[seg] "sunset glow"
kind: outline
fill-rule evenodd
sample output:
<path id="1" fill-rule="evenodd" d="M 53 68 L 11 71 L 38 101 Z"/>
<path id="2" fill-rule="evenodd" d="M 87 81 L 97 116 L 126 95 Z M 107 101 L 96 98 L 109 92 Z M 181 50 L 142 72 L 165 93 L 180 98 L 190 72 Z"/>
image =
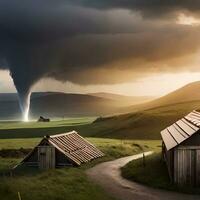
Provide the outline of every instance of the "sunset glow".
<path id="1" fill-rule="evenodd" d="M 187 25 L 191 25 L 195 26 L 196 25 L 200 25 L 200 19 L 198 19 L 192 16 L 188 16 L 182 13 L 178 16 L 177 24 L 178 22 L 178 24 Z"/>
<path id="2" fill-rule="evenodd" d="M 200 80 L 200 72 L 193 73 L 189 72 L 182 72 L 174 74 L 172 73 L 167 73 L 163 74 L 161 73 L 153 74 L 145 78 L 142 78 L 139 80 L 127 83 L 118 84 L 110 85 L 92 85 L 82 86 L 74 84 L 68 82 L 64 83 L 50 79 L 43 79 L 36 84 L 33 88 L 33 91 L 57 91 L 69 93 L 84 93 L 105 92 L 121 94 L 125 95 L 140 96 L 160 96 L 164 95 L 189 83 Z M 16 92 L 15 88 L 11 79 L 8 72 L 4 71 L 0 71 L 0 88 L 2 92 Z M 25 115 L 23 119 L 27 119 L 27 115 Z M 4 88 L 6 84 L 6 88 Z"/>

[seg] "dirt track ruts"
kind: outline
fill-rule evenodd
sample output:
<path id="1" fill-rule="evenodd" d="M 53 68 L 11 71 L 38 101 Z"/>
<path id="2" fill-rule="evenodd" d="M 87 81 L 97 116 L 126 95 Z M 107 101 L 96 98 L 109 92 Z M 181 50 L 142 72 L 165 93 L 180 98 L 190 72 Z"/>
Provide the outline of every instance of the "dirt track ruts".
<path id="1" fill-rule="evenodd" d="M 157 189 L 152 188 L 124 179 L 121 175 L 121 173 L 120 168 L 127 164 L 129 162 L 140 158 L 144 155 L 142 154 L 137 154 L 137 155 L 125 157 L 112 161 L 106 162 L 99 164 L 94 167 L 87 170 L 87 174 L 91 180 L 92 180 L 103 187 L 105 191 L 109 193 L 114 197 L 117 199 L 122 200 L 200 200 L 200 196 L 196 195 L 190 195 L 179 193 L 173 192 Z M 153 153 L 151 152 L 146 152 L 145 155 L 147 156 Z"/>

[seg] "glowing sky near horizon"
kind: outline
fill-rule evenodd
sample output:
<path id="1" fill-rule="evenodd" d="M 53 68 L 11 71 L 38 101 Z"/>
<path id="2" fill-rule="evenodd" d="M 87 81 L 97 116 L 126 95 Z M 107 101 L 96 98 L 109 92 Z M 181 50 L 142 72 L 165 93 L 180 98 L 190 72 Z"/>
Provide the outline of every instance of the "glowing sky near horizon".
<path id="1" fill-rule="evenodd" d="M 73 84 L 69 82 L 62 82 L 51 79 L 46 78 L 41 80 L 33 87 L 33 91 L 37 92 L 46 91 L 56 91 L 70 93 L 84 93 L 105 92 L 114 93 L 126 95 L 137 96 L 160 96 L 164 95 L 189 83 L 200 80 L 200 73 L 198 72 L 190 73 L 192 72 L 183 72 L 178 74 L 168 73 L 155 73 L 148 77 L 139 79 L 139 80 L 127 83 L 110 85 L 92 85 L 84 86 Z M 9 75 L 9 71 L 0 71 L 0 93 L 16 92 L 13 82 Z"/>

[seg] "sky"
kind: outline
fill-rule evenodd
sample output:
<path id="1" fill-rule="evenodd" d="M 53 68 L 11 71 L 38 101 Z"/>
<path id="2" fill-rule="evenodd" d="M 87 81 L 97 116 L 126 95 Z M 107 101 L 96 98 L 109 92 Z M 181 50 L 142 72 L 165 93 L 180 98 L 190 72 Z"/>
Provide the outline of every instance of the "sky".
<path id="1" fill-rule="evenodd" d="M 200 73 L 189 73 L 185 73 L 173 74 L 172 73 L 168 74 L 155 74 L 146 78 L 142 78 L 136 81 L 126 83 L 106 85 L 103 84 L 99 85 L 87 85 L 82 86 L 68 82 L 61 82 L 50 78 L 46 78 L 42 79 L 36 84 L 34 86 L 32 90 L 34 92 L 39 92 L 52 91 L 56 92 L 75 93 L 81 93 L 85 94 L 89 93 L 104 92 L 120 94 L 124 95 L 139 96 L 148 96 L 159 97 L 167 94 L 175 90 L 180 88 L 185 85 L 195 81 L 199 81 Z M 0 71 L 0 92 L 5 93 L 15 93 L 16 91 L 15 87 L 11 78 L 8 71 Z"/>
<path id="2" fill-rule="evenodd" d="M 12 92 L 16 91 L 24 97 L 31 91 L 57 91 L 81 93 L 96 92 L 110 92 L 128 95 L 161 96 L 190 82 L 200 80 L 199 54 L 200 50 L 200 2 L 196 0 L 162 0 L 90 0 L 28 0 L 0 0 L 0 92 Z"/>

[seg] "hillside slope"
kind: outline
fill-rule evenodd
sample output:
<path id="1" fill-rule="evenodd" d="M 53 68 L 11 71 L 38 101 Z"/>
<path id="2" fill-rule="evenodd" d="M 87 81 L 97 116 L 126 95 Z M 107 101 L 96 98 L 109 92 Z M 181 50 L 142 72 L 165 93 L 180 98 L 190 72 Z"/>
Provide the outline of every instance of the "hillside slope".
<path id="1" fill-rule="evenodd" d="M 170 93 L 164 96 L 149 102 L 138 105 L 129 106 L 121 109 L 121 112 L 126 112 L 142 110 L 147 109 L 164 106 L 169 105 L 174 105 L 172 104 L 187 102 L 196 101 L 200 100 L 200 81 L 196 82 L 195 82 L 185 85 L 185 86 Z"/>
<path id="2" fill-rule="evenodd" d="M 119 106 L 118 102 L 110 99 L 101 98 L 88 95 L 78 94 L 57 93 L 55 92 L 46 92 L 44 93 L 33 93 L 31 97 L 30 114 L 31 117 L 38 118 L 40 115 L 48 117 L 61 117 L 84 116 L 95 116 L 111 114 L 116 113 Z M 19 119 L 21 116 L 21 114 L 18 102 L 17 94 L 0 94 L 0 119 Z"/>
<path id="3" fill-rule="evenodd" d="M 114 138 L 126 140 L 129 139 L 141 140 L 148 139 L 161 139 L 160 135 L 160 131 L 173 123 L 194 109 L 200 108 L 200 100 L 191 102 L 176 104 L 169 106 L 165 106 L 158 108 L 132 113 L 103 118 L 97 118 L 93 123 L 89 123 L 95 119 L 90 118 L 84 119 L 77 123 L 73 119 L 74 123 L 69 126 L 66 120 L 56 121 L 49 124 L 40 124 L 32 122 L 24 125 L 24 123 L 14 122 L 12 124 L 5 122 L 1 124 L 0 131 L 0 138 L 19 138 L 40 137 L 44 135 L 58 134 L 64 132 L 75 130 L 79 132 L 82 136 L 86 136 L 100 138 Z M 121 141 L 125 143 L 127 141 Z"/>
<path id="4" fill-rule="evenodd" d="M 121 112 L 125 112 L 129 113 L 105 118 L 99 118 L 94 122 L 95 126 L 99 127 L 99 132 L 94 133 L 95 136 L 100 135 L 104 137 L 117 138 L 145 139 L 160 139 L 160 131 L 184 116 L 185 115 L 195 109 L 200 109 L 200 82 L 194 82 L 183 87 L 169 94 L 155 100 L 142 104 L 128 107 L 121 109 Z"/>
<path id="5" fill-rule="evenodd" d="M 196 110 L 200 108 L 200 101 L 191 101 L 193 102 L 180 103 L 168 106 L 165 106 L 146 110 L 133 113 L 131 113 L 104 118 L 98 118 L 93 124 L 90 128 L 90 133 L 93 133 L 93 136 L 98 137 L 118 138 L 125 139 L 160 139 L 160 131 L 167 127 L 193 110 L 196 109 Z"/>
<path id="6" fill-rule="evenodd" d="M 78 116 L 95 116 L 111 114 L 116 112 L 117 108 L 119 108 L 117 102 L 116 102 L 112 100 L 88 95 L 78 94 L 53 93 L 48 94 L 50 95 L 46 95 L 34 98 L 31 101 L 31 108 L 30 112 L 32 116 L 39 115 L 46 115 L 51 117 Z"/>
<path id="7" fill-rule="evenodd" d="M 139 104 L 150 101 L 154 99 L 154 97 L 150 96 L 128 96 L 116 94 L 110 93 L 106 93 L 103 92 L 99 93 L 89 93 L 88 95 L 104 98 L 113 100 L 118 101 L 118 104 L 119 102 L 121 106 L 126 106 L 130 105 Z"/>

